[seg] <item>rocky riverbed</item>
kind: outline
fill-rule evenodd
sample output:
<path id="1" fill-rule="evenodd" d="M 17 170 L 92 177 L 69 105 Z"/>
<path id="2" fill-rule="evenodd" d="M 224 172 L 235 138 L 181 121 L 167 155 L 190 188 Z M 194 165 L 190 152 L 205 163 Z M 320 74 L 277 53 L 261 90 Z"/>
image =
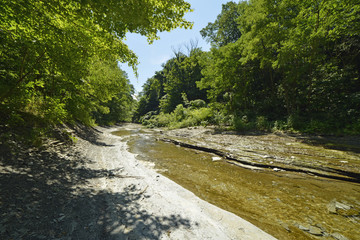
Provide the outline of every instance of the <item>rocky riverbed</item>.
<path id="1" fill-rule="evenodd" d="M 232 213 L 221 209 L 199 198 L 189 191 L 158 173 L 146 162 L 136 159 L 134 154 L 130 153 L 126 142 L 123 137 L 113 136 L 111 132 L 123 129 L 134 129 L 133 124 L 119 127 L 105 128 L 98 127 L 90 131 L 79 129 L 72 130 L 71 134 L 78 139 L 74 146 L 55 141 L 48 141 L 39 149 L 18 146 L 15 151 L 3 144 L 0 149 L 0 239 L 191 239 L 275 239 L 257 227 Z"/>
<path id="2" fill-rule="evenodd" d="M 234 132 L 222 131 L 215 128 L 197 127 L 173 130 L 161 130 L 159 135 L 160 139 L 185 147 L 204 151 L 215 150 L 210 152 L 218 154 L 212 158 L 218 161 L 219 156 L 226 162 L 248 170 L 239 172 L 228 169 L 223 171 L 222 175 L 230 175 L 228 180 L 219 181 L 219 176 L 210 184 L 221 186 L 229 191 L 222 191 L 204 183 L 203 191 L 191 186 L 196 183 L 187 183 L 189 179 L 183 181 L 186 186 L 198 195 L 207 200 L 239 215 L 250 221 L 268 232 L 281 239 L 358 239 L 360 226 L 360 186 L 359 182 L 360 164 L 360 141 L 358 137 L 332 137 L 258 133 L 238 134 Z M 225 195 L 232 200 L 216 198 L 217 193 Z M 167 175 L 174 177 L 179 170 L 175 170 L 173 174 L 168 171 Z M 214 193 L 207 193 L 211 188 Z"/>

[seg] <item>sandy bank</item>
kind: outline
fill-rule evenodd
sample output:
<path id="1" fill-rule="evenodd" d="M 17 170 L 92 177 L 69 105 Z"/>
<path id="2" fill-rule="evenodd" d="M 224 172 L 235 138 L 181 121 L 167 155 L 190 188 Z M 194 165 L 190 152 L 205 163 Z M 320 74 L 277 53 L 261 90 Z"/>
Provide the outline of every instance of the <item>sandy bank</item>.
<path id="1" fill-rule="evenodd" d="M 127 143 L 110 133 L 118 128 L 97 128 L 97 134 L 92 134 L 91 138 L 85 134 L 78 135 L 78 140 L 75 146 L 56 144 L 42 150 L 28 149 L 18 153 L 5 153 L 1 156 L 0 175 L 0 239 L 6 239 L 274 239 L 274 238 L 248 222 L 200 199 L 192 193 L 159 174 L 144 162 L 137 160 L 133 154 L 127 151 Z"/>

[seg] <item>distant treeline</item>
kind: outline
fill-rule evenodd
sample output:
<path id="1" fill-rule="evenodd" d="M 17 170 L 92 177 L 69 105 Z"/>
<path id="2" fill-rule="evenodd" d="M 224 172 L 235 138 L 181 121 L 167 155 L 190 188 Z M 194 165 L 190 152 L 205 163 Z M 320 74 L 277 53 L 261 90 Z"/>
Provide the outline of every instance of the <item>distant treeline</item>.
<path id="1" fill-rule="evenodd" d="M 251 0 L 253 1 L 229 2 L 223 5 L 221 13 L 213 23 L 209 23 L 201 32 L 202 36 L 211 43 L 211 50 L 207 52 L 201 51 L 194 42 L 188 44 L 185 51 L 175 52 L 175 56 L 164 64 L 162 69 L 146 82 L 141 93 L 138 107 L 134 115 L 133 120 L 152 126 L 182 127 L 203 124 L 216 124 L 230 126 L 238 130 L 287 130 L 316 133 L 333 133 L 360 134 L 360 1 L 356 0 L 301 1 L 285 0 Z"/>

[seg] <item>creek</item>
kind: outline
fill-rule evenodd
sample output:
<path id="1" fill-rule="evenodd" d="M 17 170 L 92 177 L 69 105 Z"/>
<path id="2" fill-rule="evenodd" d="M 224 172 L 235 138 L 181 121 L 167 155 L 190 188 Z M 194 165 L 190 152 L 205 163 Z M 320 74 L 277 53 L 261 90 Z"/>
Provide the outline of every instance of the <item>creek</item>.
<path id="1" fill-rule="evenodd" d="M 227 163 L 224 159 L 219 159 L 216 155 L 195 150 L 180 147 L 173 144 L 157 140 L 159 136 L 158 133 L 139 129 L 122 130 L 112 133 L 122 137 L 123 141 L 127 141 L 130 151 L 136 154 L 138 159 L 151 163 L 158 172 L 171 179 L 185 188 L 191 191 L 199 197 L 217 206 L 233 213 L 247 220 L 275 237 L 279 239 L 360 239 L 360 184 L 312 176 L 308 174 L 283 171 L 277 171 L 257 169 L 247 169 Z"/>

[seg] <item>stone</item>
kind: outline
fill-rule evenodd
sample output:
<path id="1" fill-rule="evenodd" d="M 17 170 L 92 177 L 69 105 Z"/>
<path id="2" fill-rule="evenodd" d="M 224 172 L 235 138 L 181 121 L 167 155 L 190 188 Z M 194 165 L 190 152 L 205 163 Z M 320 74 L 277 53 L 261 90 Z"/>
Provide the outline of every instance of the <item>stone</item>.
<path id="1" fill-rule="evenodd" d="M 352 207 L 340 202 L 338 202 L 335 200 L 331 201 L 327 206 L 327 210 L 328 208 L 329 213 L 337 214 L 338 212 L 338 210 L 344 210 L 341 212 L 345 211 L 349 211 Z"/>
<path id="2" fill-rule="evenodd" d="M 288 224 L 284 223 L 280 221 L 281 222 L 279 222 L 282 227 L 288 232 L 292 232 L 291 231 Z"/>
<path id="3" fill-rule="evenodd" d="M 339 202 L 335 202 L 335 205 L 337 209 L 350 210 L 351 208 L 351 207 L 345 204 Z"/>
<path id="4" fill-rule="evenodd" d="M 221 161 L 223 159 L 220 157 L 212 157 L 212 161 Z"/>
<path id="5" fill-rule="evenodd" d="M 339 240 L 348 240 L 348 238 L 347 238 L 341 234 L 339 233 L 333 233 L 331 236 L 336 239 Z"/>
<path id="6" fill-rule="evenodd" d="M 315 226 L 310 226 L 309 231 L 310 234 L 317 236 L 322 236 L 323 234 L 322 230 L 319 228 Z"/>
<path id="7" fill-rule="evenodd" d="M 299 229 L 305 231 L 309 231 L 309 227 L 307 226 L 306 226 L 299 224 L 298 227 Z"/>
<path id="8" fill-rule="evenodd" d="M 336 214 L 337 212 L 336 211 L 336 207 L 335 202 L 330 202 L 327 207 L 329 213 Z"/>

